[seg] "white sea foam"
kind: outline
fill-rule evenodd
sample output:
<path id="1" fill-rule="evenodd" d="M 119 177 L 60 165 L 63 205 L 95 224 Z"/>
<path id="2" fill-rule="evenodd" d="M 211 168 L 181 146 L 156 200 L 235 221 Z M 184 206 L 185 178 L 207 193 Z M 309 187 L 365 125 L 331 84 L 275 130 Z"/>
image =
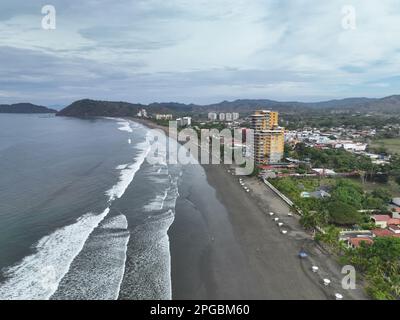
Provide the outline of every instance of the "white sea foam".
<path id="1" fill-rule="evenodd" d="M 140 168 L 149 152 L 151 148 L 148 142 L 138 143 L 137 147 L 140 151 L 138 155 L 135 158 L 135 162 L 126 166 L 120 171 L 120 175 L 119 182 L 106 192 L 106 195 L 109 196 L 109 201 L 112 201 L 116 199 L 121 197 L 125 192 L 125 191 L 133 180 L 136 173 Z"/>
<path id="2" fill-rule="evenodd" d="M 107 251 L 112 259 L 111 253 L 117 254 L 119 258 L 118 262 L 114 260 L 110 273 L 104 268 L 99 268 L 98 277 L 103 271 L 102 288 L 109 288 L 109 290 L 103 290 L 91 291 L 96 294 L 89 296 L 85 290 L 91 285 L 82 286 L 83 294 L 82 298 L 94 298 L 117 299 L 125 271 L 126 254 L 129 235 L 126 217 L 121 215 L 107 221 L 103 219 L 108 215 L 110 209 L 108 208 L 100 214 L 86 214 L 77 220 L 74 224 L 66 226 L 41 239 L 35 246 L 36 252 L 26 257 L 16 265 L 9 268 L 4 272 L 6 279 L 0 286 L 0 299 L 45 299 L 62 297 L 64 278 L 65 276 L 65 288 L 69 287 L 68 279 L 77 279 L 93 270 L 83 270 L 79 273 L 75 274 L 75 267 L 71 271 L 71 266 L 75 259 L 79 261 L 82 250 L 91 242 L 92 235 L 99 240 L 93 231 L 98 228 L 99 224 L 103 221 L 101 228 L 110 229 L 116 236 L 96 243 L 103 243 L 105 248 L 100 248 L 99 257 L 107 257 Z M 139 152 L 132 164 L 119 165 L 116 169 L 121 171 L 118 183 L 106 192 L 110 203 L 123 195 L 143 163 L 151 148 L 147 141 L 137 145 Z M 168 224 L 158 232 L 165 232 L 164 239 L 160 244 L 160 248 L 166 257 L 159 262 L 166 263 L 165 269 L 166 273 L 162 275 L 163 281 L 167 282 L 161 296 L 166 299 L 171 298 L 171 292 L 170 273 L 169 241 L 167 231 L 172 221 L 167 218 Z M 173 221 L 173 210 L 168 210 L 169 207 L 174 208 L 177 195 L 177 189 L 171 187 L 172 194 L 168 192 L 160 198 L 157 207 L 167 209 Z M 142 125 L 133 125 L 122 119 L 117 119 L 119 126 L 119 130 L 132 132 L 132 128 L 142 128 Z M 70 292 L 71 295 L 77 295 L 79 290 Z"/>
<path id="3" fill-rule="evenodd" d="M 0 285 L 0 300 L 12 300 L 16 299 L 25 300 L 38 300 L 49 299 L 52 295 L 56 291 L 61 280 L 69 270 L 71 264 L 75 258 L 81 251 L 87 239 L 93 231 L 105 217 L 109 212 L 109 207 L 101 213 L 97 215 L 92 213 L 86 214 L 80 218 L 73 224 L 64 227 L 41 239 L 35 246 L 36 252 L 33 254 L 24 258 L 21 262 L 5 271 L 6 281 Z"/>
<path id="4" fill-rule="evenodd" d="M 118 125 L 120 125 L 120 127 L 118 129 L 122 131 L 126 131 L 127 132 L 132 133 L 133 131 L 131 127 L 129 122 L 125 120 L 121 121 L 120 122 L 119 120 Z"/>
<path id="5" fill-rule="evenodd" d="M 164 202 L 168 194 L 169 189 L 168 189 L 162 194 L 156 195 L 156 196 L 151 202 L 146 205 L 145 205 L 143 209 L 146 211 L 150 211 L 161 210 L 163 209 Z"/>
<path id="6" fill-rule="evenodd" d="M 117 165 L 116 170 L 122 170 L 127 168 L 129 164 L 123 164 L 118 166 Z"/>
<path id="7" fill-rule="evenodd" d="M 73 263 L 69 272 L 62 280 L 57 291 L 52 297 L 52 299 L 84 300 L 114 300 L 118 299 L 122 281 L 124 276 L 126 259 L 127 247 L 130 236 L 128 229 L 128 223 L 125 215 L 121 214 L 113 217 L 107 217 L 92 234 L 87 241 L 83 250 Z"/>

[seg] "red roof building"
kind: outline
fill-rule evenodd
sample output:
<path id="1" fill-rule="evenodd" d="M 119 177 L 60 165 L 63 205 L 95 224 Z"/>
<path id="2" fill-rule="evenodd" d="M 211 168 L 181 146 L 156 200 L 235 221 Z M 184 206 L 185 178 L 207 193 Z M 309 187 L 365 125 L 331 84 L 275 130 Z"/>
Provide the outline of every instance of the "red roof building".
<path id="1" fill-rule="evenodd" d="M 352 248 L 357 248 L 361 246 L 361 243 L 364 243 L 369 245 L 373 244 L 373 240 L 369 238 L 366 238 L 360 237 L 358 238 L 351 238 L 348 240 L 349 246 L 354 247 Z"/>
<path id="2" fill-rule="evenodd" d="M 376 229 L 372 230 L 374 237 L 387 237 L 396 236 L 396 234 L 390 230 L 386 229 Z"/>
<path id="3" fill-rule="evenodd" d="M 400 227 L 396 225 L 389 225 L 389 227 L 388 227 L 390 231 L 391 231 L 396 235 L 400 235 Z"/>
<path id="4" fill-rule="evenodd" d="M 373 215 L 372 218 L 374 220 L 377 222 L 381 222 L 385 221 L 386 222 L 390 220 L 392 218 L 388 215 Z"/>
<path id="5" fill-rule="evenodd" d="M 392 218 L 388 220 L 387 223 L 389 225 L 400 225 L 400 219 Z"/>

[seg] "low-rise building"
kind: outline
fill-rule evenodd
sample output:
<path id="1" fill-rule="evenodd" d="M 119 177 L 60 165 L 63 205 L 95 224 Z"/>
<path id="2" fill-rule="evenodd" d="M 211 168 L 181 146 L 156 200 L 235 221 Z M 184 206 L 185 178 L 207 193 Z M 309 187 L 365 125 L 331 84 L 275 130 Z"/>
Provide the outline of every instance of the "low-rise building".
<path id="1" fill-rule="evenodd" d="M 382 229 L 386 229 L 388 225 L 388 221 L 392 218 L 388 215 L 373 215 L 371 218 L 375 223 L 376 226 L 382 228 Z"/>
<path id="2" fill-rule="evenodd" d="M 172 118 L 172 114 L 155 114 L 155 119 L 158 120 L 172 120 L 173 116 Z"/>
<path id="3" fill-rule="evenodd" d="M 395 234 L 396 234 L 400 235 L 400 229 L 399 225 L 390 225 L 389 224 L 388 229 L 391 231 Z"/>
<path id="4" fill-rule="evenodd" d="M 395 206 L 400 207 L 400 198 L 394 198 L 393 197 L 392 202 Z"/>
<path id="5" fill-rule="evenodd" d="M 379 228 L 381 229 L 376 229 L 372 230 L 374 237 L 391 237 L 396 235 L 390 230 L 386 229 L 383 229 Z"/>
<path id="6" fill-rule="evenodd" d="M 179 126 L 191 126 L 192 120 L 192 118 L 190 117 L 184 117 L 176 119 L 178 127 Z"/>
<path id="7" fill-rule="evenodd" d="M 372 239 L 368 238 L 364 238 L 358 237 L 360 238 L 351 238 L 347 241 L 348 247 L 356 249 L 354 248 L 356 248 L 360 247 L 362 243 L 369 245 L 373 244 L 374 241 Z"/>

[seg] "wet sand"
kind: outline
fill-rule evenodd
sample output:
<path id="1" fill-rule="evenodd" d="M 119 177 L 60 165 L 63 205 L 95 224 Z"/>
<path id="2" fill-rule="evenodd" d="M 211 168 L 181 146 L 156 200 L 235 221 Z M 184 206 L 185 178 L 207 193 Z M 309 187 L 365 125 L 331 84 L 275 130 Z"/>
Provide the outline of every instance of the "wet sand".
<path id="1" fill-rule="evenodd" d="M 223 166 L 206 166 L 205 171 L 198 168 L 186 168 L 183 178 L 191 179 L 183 183 L 183 191 L 177 203 L 175 222 L 170 229 L 173 299 L 324 299 L 329 298 L 318 284 L 306 275 L 297 256 L 299 247 L 282 235 L 271 220 L 266 218 L 263 212 L 244 190 L 234 182 Z"/>

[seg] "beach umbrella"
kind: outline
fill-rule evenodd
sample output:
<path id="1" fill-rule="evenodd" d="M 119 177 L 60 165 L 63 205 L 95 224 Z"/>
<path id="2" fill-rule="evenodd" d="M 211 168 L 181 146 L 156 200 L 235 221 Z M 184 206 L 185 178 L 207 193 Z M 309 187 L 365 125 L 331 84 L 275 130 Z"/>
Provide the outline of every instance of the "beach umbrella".
<path id="1" fill-rule="evenodd" d="M 281 227 L 283 226 L 283 223 L 278 223 L 278 226 Z"/>
<path id="2" fill-rule="evenodd" d="M 282 230 L 282 234 L 287 234 L 287 230 Z"/>
<path id="3" fill-rule="evenodd" d="M 272 212 L 270 212 L 269 215 L 272 216 L 275 214 Z"/>
<path id="4" fill-rule="evenodd" d="M 312 270 L 315 274 L 319 269 L 317 266 L 312 266 Z"/>
<path id="5" fill-rule="evenodd" d="M 336 293 L 335 296 L 336 300 L 342 300 L 343 299 L 343 295 L 339 293 Z"/>
<path id="6" fill-rule="evenodd" d="M 323 279 L 324 285 L 327 286 L 331 283 L 331 280 L 327 279 Z"/>

